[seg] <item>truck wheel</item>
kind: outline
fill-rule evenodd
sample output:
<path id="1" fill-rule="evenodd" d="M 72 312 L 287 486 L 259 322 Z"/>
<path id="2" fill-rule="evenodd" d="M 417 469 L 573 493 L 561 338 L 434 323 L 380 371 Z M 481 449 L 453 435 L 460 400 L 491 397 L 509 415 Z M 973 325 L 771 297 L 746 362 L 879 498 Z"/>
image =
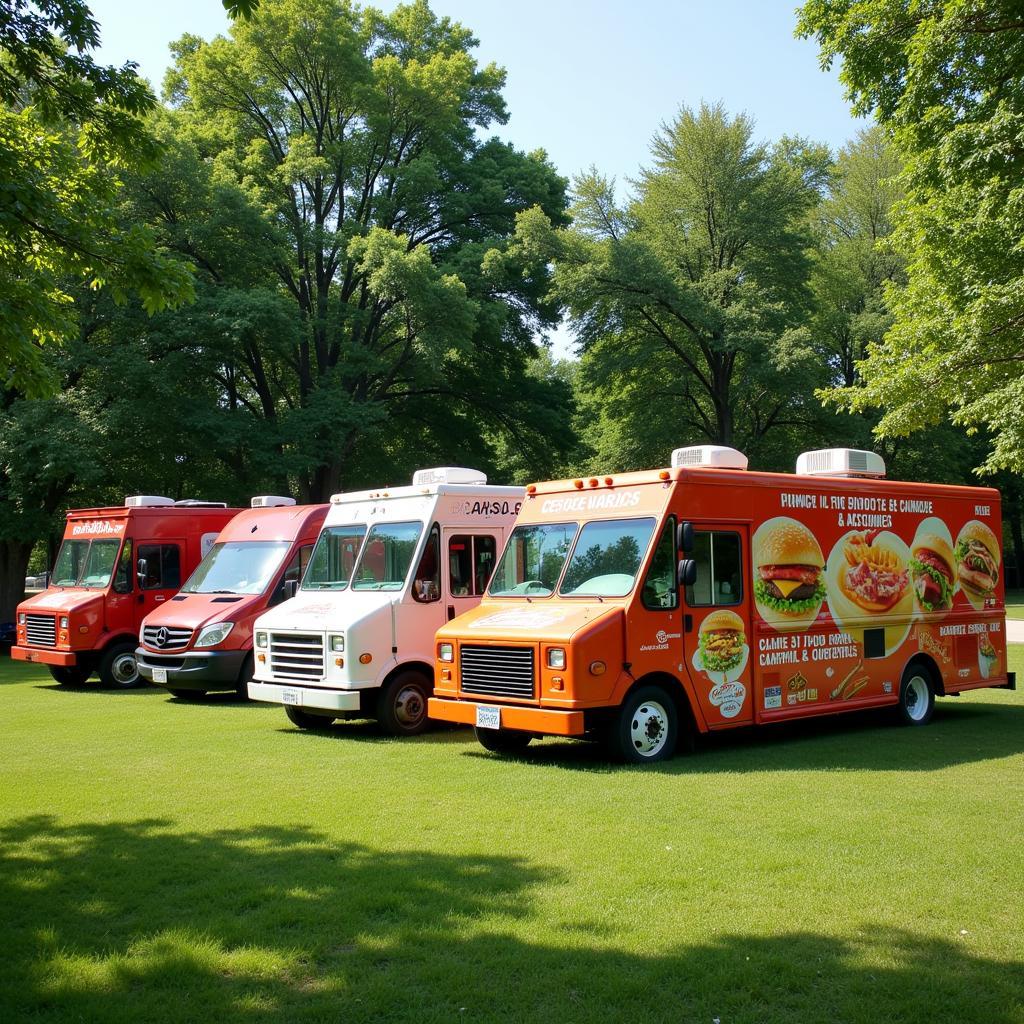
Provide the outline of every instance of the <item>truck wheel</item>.
<path id="1" fill-rule="evenodd" d="M 678 739 L 678 716 L 674 703 L 665 691 L 656 686 L 640 687 L 628 695 L 612 727 L 610 736 L 612 753 L 628 763 L 643 764 L 659 762 L 671 757 L 675 750 Z"/>
<path id="2" fill-rule="evenodd" d="M 292 705 L 285 705 L 285 711 L 287 716 L 292 723 L 300 729 L 313 731 L 327 729 L 335 720 L 333 716 L 324 716 L 312 714 Z"/>
<path id="3" fill-rule="evenodd" d="M 101 681 L 106 687 L 118 689 L 129 689 L 139 686 L 142 680 L 137 666 L 135 641 L 111 645 L 102 655 L 98 670 Z"/>
<path id="4" fill-rule="evenodd" d="M 253 679 L 254 673 L 254 657 L 251 651 L 244 660 L 235 689 L 236 694 L 239 699 L 248 701 L 248 683 Z"/>
<path id="5" fill-rule="evenodd" d="M 47 666 L 52 677 L 60 686 L 80 686 L 91 676 L 91 667 L 77 665 L 71 666 Z"/>
<path id="6" fill-rule="evenodd" d="M 381 689 L 377 700 L 376 718 L 386 733 L 395 736 L 410 736 L 422 733 L 428 727 L 427 702 L 433 688 L 423 674 L 412 669 L 399 673 Z"/>
<path id="7" fill-rule="evenodd" d="M 919 726 L 927 724 L 932 716 L 934 708 L 934 694 L 929 673 L 921 664 L 911 664 L 906 669 L 901 682 L 898 708 L 901 722 L 906 725 Z"/>
<path id="8" fill-rule="evenodd" d="M 515 730 L 479 728 L 474 726 L 475 736 L 479 743 L 486 749 L 493 752 L 505 754 L 516 754 L 525 751 L 533 737 L 531 733 Z"/>

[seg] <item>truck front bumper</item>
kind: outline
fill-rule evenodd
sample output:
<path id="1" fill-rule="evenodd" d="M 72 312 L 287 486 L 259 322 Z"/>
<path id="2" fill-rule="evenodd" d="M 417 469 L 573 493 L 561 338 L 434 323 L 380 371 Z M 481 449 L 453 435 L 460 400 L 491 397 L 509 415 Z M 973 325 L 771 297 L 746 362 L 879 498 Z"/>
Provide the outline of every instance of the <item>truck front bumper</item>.
<path id="1" fill-rule="evenodd" d="M 135 651 L 140 675 L 149 681 L 170 689 L 193 690 L 234 690 L 240 681 L 242 667 L 250 652 L 246 650 L 222 651 L 185 651 L 173 654 L 157 654 L 141 646 Z M 166 671 L 166 679 L 154 680 L 154 669 Z"/>
<path id="2" fill-rule="evenodd" d="M 455 700 L 435 697 L 430 697 L 428 703 L 428 715 L 431 719 L 474 726 L 477 721 L 477 707 L 499 708 L 501 727 L 521 731 L 549 735 L 579 736 L 585 733 L 584 715 L 582 711 L 568 711 L 511 705 L 501 705 L 480 701 Z"/>
<path id="3" fill-rule="evenodd" d="M 248 695 L 251 700 L 285 705 L 341 712 L 356 712 L 360 710 L 361 702 L 360 690 L 336 690 L 268 683 L 254 680 L 248 683 Z"/>
<path id="4" fill-rule="evenodd" d="M 74 652 L 66 652 L 28 647 L 14 646 L 10 651 L 12 660 L 43 664 L 64 667 L 68 667 L 76 665 L 78 661 L 78 654 Z"/>

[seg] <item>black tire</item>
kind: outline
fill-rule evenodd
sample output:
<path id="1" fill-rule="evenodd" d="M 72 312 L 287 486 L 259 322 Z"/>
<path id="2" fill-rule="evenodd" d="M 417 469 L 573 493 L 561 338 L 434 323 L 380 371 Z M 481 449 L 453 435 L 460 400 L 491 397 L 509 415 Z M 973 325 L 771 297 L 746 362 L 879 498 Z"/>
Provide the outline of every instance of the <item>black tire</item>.
<path id="1" fill-rule="evenodd" d="M 303 730 L 313 731 L 324 730 L 331 726 L 336 718 L 332 716 L 323 716 L 310 713 L 292 705 L 286 705 L 285 710 L 287 717 L 294 725 Z"/>
<path id="2" fill-rule="evenodd" d="M 79 686 L 85 683 L 92 673 L 91 667 L 79 665 L 71 666 L 47 666 L 52 677 L 60 686 Z"/>
<path id="3" fill-rule="evenodd" d="M 248 683 L 254 678 L 254 656 L 251 650 L 244 660 L 240 672 L 239 677 L 236 683 L 235 692 L 238 698 L 244 700 L 248 700 Z"/>
<path id="4" fill-rule="evenodd" d="M 196 700 L 205 698 L 207 691 L 203 689 L 178 689 L 168 687 L 167 692 L 172 696 L 178 699 L 185 700 Z"/>
<path id="5" fill-rule="evenodd" d="M 935 701 L 933 680 L 931 674 L 925 666 L 919 663 L 911 663 L 905 670 L 901 681 L 898 708 L 899 719 L 904 724 L 910 726 L 922 726 L 928 724 L 933 714 Z"/>
<path id="6" fill-rule="evenodd" d="M 393 736 L 411 736 L 420 734 L 428 727 L 427 702 L 434 688 L 422 672 L 414 670 L 407 670 L 398 673 L 380 689 L 376 704 L 376 718 L 385 732 Z"/>
<path id="7" fill-rule="evenodd" d="M 673 699 L 659 686 L 645 686 L 632 691 L 626 698 L 616 718 L 613 722 L 608 736 L 610 751 L 615 757 L 628 763 L 639 764 L 657 763 L 673 756 L 679 740 L 678 714 Z"/>
<path id="8" fill-rule="evenodd" d="M 531 733 L 515 730 L 474 727 L 476 739 L 484 748 L 495 753 L 508 754 L 514 754 L 523 753 L 533 738 Z"/>
<path id="9" fill-rule="evenodd" d="M 101 657 L 98 670 L 101 681 L 105 687 L 115 689 L 132 689 L 147 683 L 139 672 L 136 660 L 136 642 L 121 642 L 109 646 Z"/>

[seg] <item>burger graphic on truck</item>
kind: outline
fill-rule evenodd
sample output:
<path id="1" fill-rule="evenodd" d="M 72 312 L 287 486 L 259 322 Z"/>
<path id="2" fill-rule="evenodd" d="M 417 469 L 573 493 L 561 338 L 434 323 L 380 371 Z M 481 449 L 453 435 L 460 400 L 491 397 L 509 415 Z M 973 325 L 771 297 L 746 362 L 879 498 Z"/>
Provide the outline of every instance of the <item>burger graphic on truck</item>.
<path id="1" fill-rule="evenodd" d="M 964 525 L 957 538 L 955 553 L 959 585 L 973 607 L 980 610 L 988 600 L 994 597 L 999 577 L 999 542 L 990 527 L 977 520 L 971 520 Z"/>
<path id="2" fill-rule="evenodd" d="M 909 565 L 911 583 L 917 608 L 924 613 L 946 612 L 952 607 L 956 586 L 955 557 L 948 530 L 942 520 L 930 518 L 921 523 L 911 547 L 911 557 Z"/>
<path id="3" fill-rule="evenodd" d="M 764 522 L 754 534 L 752 545 L 754 568 L 754 593 L 757 609 L 762 619 L 780 632 L 807 629 L 817 616 L 826 593 L 824 574 L 825 562 L 820 545 L 811 531 L 801 523 L 789 517 L 777 517 Z"/>

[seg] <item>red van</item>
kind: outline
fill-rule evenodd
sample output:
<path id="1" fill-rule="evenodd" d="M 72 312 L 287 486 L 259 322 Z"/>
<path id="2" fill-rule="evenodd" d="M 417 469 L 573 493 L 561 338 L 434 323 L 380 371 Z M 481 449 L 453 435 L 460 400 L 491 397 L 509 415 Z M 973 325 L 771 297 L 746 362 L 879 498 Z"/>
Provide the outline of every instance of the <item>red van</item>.
<path id="1" fill-rule="evenodd" d="M 142 618 L 173 596 L 209 549 L 224 526 L 241 510 L 218 503 L 173 500 L 157 496 L 126 497 L 124 506 L 68 511 L 65 534 L 47 589 L 21 603 L 17 608 L 16 643 L 11 652 L 12 659 L 45 664 L 58 684 L 82 684 L 96 671 L 105 686 L 127 689 L 140 683 L 135 653 Z"/>
<path id="2" fill-rule="evenodd" d="M 258 615 L 292 596 L 308 561 L 329 506 L 325 505 L 296 506 L 294 499 L 274 496 L 253 497 L 252 507 L 227 524 L 199 566 L 174 598 L 148 615 L 142 625 L 142 641 L 136 652 L 140 673 L 148 680 L 166 687 L 174 696 L 198 696 L 210 691 L 236 691 L 243 697 L 253 673 L 253 623 Z"/>

